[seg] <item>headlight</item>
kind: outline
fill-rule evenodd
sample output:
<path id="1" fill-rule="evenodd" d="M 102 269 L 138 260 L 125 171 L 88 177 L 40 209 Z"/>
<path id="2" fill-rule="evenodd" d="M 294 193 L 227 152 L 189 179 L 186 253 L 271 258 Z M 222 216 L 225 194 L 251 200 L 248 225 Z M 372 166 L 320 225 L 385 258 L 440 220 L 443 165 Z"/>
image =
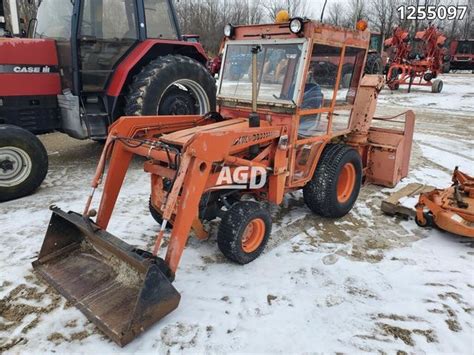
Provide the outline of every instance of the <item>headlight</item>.
<path id="1" fill-rule="evenodd" d="M 226 26 L 225 24 L 224 31 L 224 35 L 227 37 L 232 37 L 234 33 L 234 28 L 231 24 L 227 24 Z"/>
<path id="2" fill-rule="evenodd" d="M 298 34 L 302 32 L 304 24 L 302 19 L 300 18 L 295 18 L 291 19 L 289 26 L 291 32 L 295 34 Z"/>

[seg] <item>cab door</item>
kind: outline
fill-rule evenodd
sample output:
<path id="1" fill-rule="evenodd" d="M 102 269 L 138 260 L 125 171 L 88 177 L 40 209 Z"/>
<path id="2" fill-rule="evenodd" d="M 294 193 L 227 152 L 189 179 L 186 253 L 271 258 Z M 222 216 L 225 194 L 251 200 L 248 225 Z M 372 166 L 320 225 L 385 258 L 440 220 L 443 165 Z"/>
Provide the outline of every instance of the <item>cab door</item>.
<path id="1" fill-rule="evenodd" d="M 127 53 L 138 41 L 138 16 L 136 0 L 83 0 L 78 34 L 79 74 L 83 92 L 90 93 L 99 93 L 105 91 L 107 82 L 115 67 Z"/>

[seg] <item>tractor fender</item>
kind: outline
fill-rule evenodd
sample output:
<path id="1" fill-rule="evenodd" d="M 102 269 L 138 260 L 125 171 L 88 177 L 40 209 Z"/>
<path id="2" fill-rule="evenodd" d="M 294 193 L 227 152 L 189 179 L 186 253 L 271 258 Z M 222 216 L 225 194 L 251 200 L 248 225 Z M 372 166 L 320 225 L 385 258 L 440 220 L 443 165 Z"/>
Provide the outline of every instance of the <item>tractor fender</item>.
<path id="1" fill-rule="evenodd" d="M 172 54 L 181 54 L 193 58 L 206 66 L 208 58 L 200 43 L 168 40 L 160 40 L 150 39 L 142 42 L 132 49 L 122 62 L 118 65 L 107 87 L 107 96 L 114 98 L 118 97 L 134 75 L 145 65 L 157 57 Z"/>

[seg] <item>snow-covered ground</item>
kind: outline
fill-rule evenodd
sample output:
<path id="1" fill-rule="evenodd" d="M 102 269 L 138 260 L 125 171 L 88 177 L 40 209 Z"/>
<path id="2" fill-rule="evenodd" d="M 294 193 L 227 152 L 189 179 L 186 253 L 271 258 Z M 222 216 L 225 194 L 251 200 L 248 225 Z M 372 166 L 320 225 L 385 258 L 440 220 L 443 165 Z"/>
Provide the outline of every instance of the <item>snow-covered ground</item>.
<path id="1" fill-rule="evenodd" d="M 393 190 L 374 186 L 365 186 L 353 211 L 339 221 L 328 221 L 311 214 L 303 203 L 301 193 L 289 194 L 281 207 L 272 207 L 274 225 L 271 242 L 262 256 L 247 266 L 233 265 L 220 254 L 215 241 L 216 223 L 211 224 L 211 239 L 204 242 L 191 238 L 185 251 L 174 285 L 183 297 L 179 307 L 122 350 L 103 335 L 78 311 L 38 279 L 32 271 L 31 264 L 39 251 L 50 215 L 48 205 L 55 204 L 65 209 L 81 211 L 100 148 L 96 143 L 75 141 L 58 134 L 43 136 L 51 161 L 50 173 L 41 189 L 32 196 L 0 205 L 0 352 L 59 353 L 164 352 L 271 352 L 298 353 L 309 352 L 458 353 L 472 354 L 474 350 L 473 319 L 474 302 L 473 241 L 434 230 L 419 229 L 414 222 L 384 216 L 380 210 L 380 202 Z M 451 172 L 455 165 L 474 174 L 474 75 L 444 75 L 445 87 L 442 94 L 433 94 L 425 89 L 407 93 L 385 91 L 381 94 L 378 115 L 392 115 L 406 108 L 416 111 L 417 121 L 410 175 L 396 189 L 410 182 L 420 182 L 442 187 L 449 185 Z M 135 161 L 127 179 L 109 229 L 111 233 L 142 248 L 150 248 L 158 227 L 148 213 L 149 182 L 140 161 Z"/>
<path id="2" fill-rule="evenodd" d="M 412 108 L 436 110 L 440 112 L 449 112 L 458 113 L 463 112 L 467 114 L 474 113 L 474 105 L 472 104 L 474 99 L 474 75 L 469 72 L 464 72 L 461 74 L 454 74 L 440 75 L 438 79 L 443 80 L 443 88 L 440 95 L 431 93 L 431 87 L 419 86 L 412 86 L 411 90 L 411 94 L 407 94 L 408 86 L 401 86 L 400 90 L 394 91 L 384 90 L 379 98 L 380 105 L 398 105 L 408 108 Z"/>

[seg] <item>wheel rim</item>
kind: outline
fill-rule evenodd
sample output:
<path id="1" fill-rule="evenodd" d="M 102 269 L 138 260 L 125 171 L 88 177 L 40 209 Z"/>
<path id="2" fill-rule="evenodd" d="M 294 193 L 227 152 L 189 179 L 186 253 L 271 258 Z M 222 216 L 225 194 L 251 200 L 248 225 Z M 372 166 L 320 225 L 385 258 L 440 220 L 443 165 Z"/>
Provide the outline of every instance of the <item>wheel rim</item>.
<path id="1" fill-rule="evenodd" d="M 261 244 L 264 238 L 265 232 L 265 224 L 263 220 L 259 218 L 251 221 L 246 227 L 242 236 L 242 248 L 246 253 L 250 253 L 256 250 Z"/>
<path id="2" fill-rule="evenodd" d="M 32 163 L 28 154 L 23 150 L 16 147 L 8 146 L 0 148 L 0 187 L 10 187 L 19 185 L 27 179 L 31 172 L 32 168 Z"/>
<path id="3" fill-rule="evenodd" d="M 338 202 L 343 203 L 347 202 L 350 198 L 354 189 L 356 178 L 356 171 L 354 165 L 351 163 L 346 163 L 343 167 L 339 176 L 337 184 L 337 196 Z"/>
<path id="4" fill-rule="evenodd" d="M 164 103 L 168 95 L 174 95 L 175 99 L 171 98 L 171 102 L 167 104 L 171 107 L 166 114 L 173 115 L 187 115 L 191 114 L 196 115 L 204 115 L 210 111 L 210 104 L 209 99 L 203 87 L 196 82 L 189 79 L 180 79 L 169 85 L 165 90 L 159 102 L 157 109 L 157 114 L 159 114 L 162 103 Z M 191 108 L 188 99 L 192 99 L 195 103 Z"/>

